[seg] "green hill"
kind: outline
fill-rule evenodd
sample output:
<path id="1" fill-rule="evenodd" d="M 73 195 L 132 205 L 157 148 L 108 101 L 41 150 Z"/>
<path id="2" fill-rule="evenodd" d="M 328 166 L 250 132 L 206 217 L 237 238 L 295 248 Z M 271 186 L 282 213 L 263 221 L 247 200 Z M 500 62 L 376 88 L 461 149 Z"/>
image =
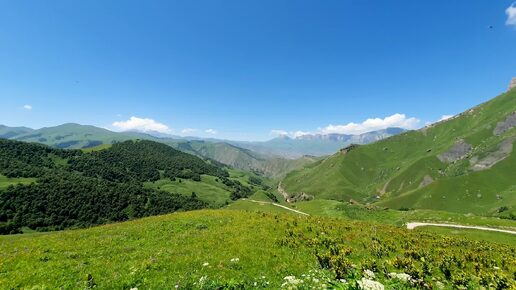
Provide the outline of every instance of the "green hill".
<path id="1" fill-rule="evenodd" d="M 388 289 L 510 289 L 515 286 L 516 249 L 513 244 L 476 241 L 425 232 L 411 231 L 392 226 L 348 220 L 221 210 L 203 210 L 148 218 L 87 229 L 48 233 L 0 236 L 1 267 L 0 284 L 4 289 L 137 289 L 327 289 L 362 289 L 359 284 L 382 284 Z"/>
<path id="2" fill-rule="evenodd" d="M 77 149 L 93 147 L 103 144 L 111 144 L 115 142 L 119 142 L 137 138 L 146 134 L 130 133 L 120 133 L 109 131 L 109 130 L 93 126 L 76 124 L 72 123 L 65 124 L 53 127 L 47 127 L 36 130 L 32 130 L 19 134 L 13 135 L 7 138 L 21 141 L 42 143 L 56 148 L 69 149 Z"/>
<path id="3" fill-rule="evenodd" d="M 512 149 L 516 136 L 516 91 L 515 89 L 455 117 L 429 126 L 417 131 L 411 131 L 368 145 L 350 147 L 326 159 L 300 170 L 290 173 L 283 182 L 284 189 L 291 194 L 305 192 L 319 199 L 329 199 L 345 201 L 352 199 L 363 203 L 372 202 L 393 208 L 415 208 L 434 209 L 465 213 L 487 214 L 514 217 L 516 213 L 516 154 Z"/>
<path id="4" fill-rule="evenodd" d="M 215 164 L 208 163 L 197 157 L 174 149 L 164 144 L 145 140 L 116 143 L 106 149 L 87 153 L 77 150 L 62 150 L 39 144 L 0 139 L 0 233 L 15 233 L 25 228 L 40 230 L 51 230 L 87 226 L 182 210 L 221 206 L 232 200 L 249 196 L 260 190 L 267 190 L 270 186 L 259 177 L 248 174 L 244 178 L 240 176 L 231 176 L 227 170 Z"/>

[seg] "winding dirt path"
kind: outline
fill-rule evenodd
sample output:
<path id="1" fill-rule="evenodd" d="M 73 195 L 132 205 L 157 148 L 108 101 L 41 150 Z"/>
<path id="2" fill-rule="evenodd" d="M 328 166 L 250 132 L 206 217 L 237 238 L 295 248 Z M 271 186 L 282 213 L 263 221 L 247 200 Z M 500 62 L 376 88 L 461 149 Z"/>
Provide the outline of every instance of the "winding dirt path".
<path id="1" fill-rule="evenodd" d="M 308 216 L 310 215 L 306 213 L 298 210 L 293 209 L 283 205 L 271 202 L 260 201 L 249 199 L 245 199 L 245 198 L 241 200 L 246 200 L 252 202 L 262 204 L 270 204 L 284 209 L 303 215 Z"/>
<path id="2" fill-rule="evenodd" d="M 512 234 L 516 235 L 516 231 L 506 230 L 502 229 L 485 227 L 477 226 L 469 226 L 450 224 L 433 223 L 411 222 L 412 223 L 407 223 L 407 229 L 411 230 L 417 227 L 426 226 L 447 227 L 453 228 L 470 229 L 499 232 L 505 233 Z"/>

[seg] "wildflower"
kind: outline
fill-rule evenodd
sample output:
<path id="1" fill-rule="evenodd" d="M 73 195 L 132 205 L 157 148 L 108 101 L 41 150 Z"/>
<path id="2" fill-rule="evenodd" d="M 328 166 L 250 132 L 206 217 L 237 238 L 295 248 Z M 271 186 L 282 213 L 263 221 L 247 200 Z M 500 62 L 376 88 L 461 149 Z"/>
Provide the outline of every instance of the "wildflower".
<path id="1" fill-rule="evenodd" d="M 282 288 L 291 289 L 297 289 L 297 285 L 300 284 L 301 284 L 305 281 L 296 278 L 295 276 L 287 276 L 284 278 L 285 282 L 281 285 Z"/>
<path id="2" fill-rule="evenodd" d="M 375 278 L 375 275 L 373 271 L 367 269 L 365 270 L 364 271 L 364 275 L 365 277 L 370 279 Z"/>
<path id="3" fill-rule="evenodd" d="M 239 258 L 232 258 L 230 261 L 233 263 L 235 263 L 239 262 Z"/>
<path id="4" fill-rule="evenodd" d="M 208 264 L 210 263 L 206 262 L 201 265 L 204 267 L 206 267 L 210 265 Z"/>
<path id="5" fill-rule="evenodd" d="M 393 279 L 395 279 L 404 282 L 410 282 L 411 280 L 411 276 L 405 273 L 389 273 L 389 277 Z"/>
<path id="6" fill-rule="evenodd" d="M 444 289 L 444 284 L 442 282 L 438 281 L 436 283 L 436 288 L 439 289 Z"/>
<path id="7" fill-rule="evenodd" d="M 384 285 L 380 283 L 373 280 L 365 279 L 367 278 L 362 278 L 361 280 L 357 281 L 357 283 L 360 289 L 365 290 L 384 290 Z"/>
<path id="8" fill-rule="evenodd" d="M 138 288 L 136 287 L 134 287 L 129 290 L 138 290 Z"/>

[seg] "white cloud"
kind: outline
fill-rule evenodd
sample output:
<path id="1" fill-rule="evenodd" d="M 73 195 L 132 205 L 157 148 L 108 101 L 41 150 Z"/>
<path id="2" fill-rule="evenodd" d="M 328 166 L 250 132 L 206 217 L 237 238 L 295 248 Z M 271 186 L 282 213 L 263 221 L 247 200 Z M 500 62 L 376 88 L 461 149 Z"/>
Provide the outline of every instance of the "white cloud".
<path id="1" fill-rule="evenodd" d="M 516 26 L 516 3 L 513 3 L 512 5 L 507 8 L 505 12 L 506 12 L 507 16 L 506 25 L 511 25 Z"/>
<path id="2" fill-rule="evenodd" d="M 218 134 L 218 132 L 216 130 L 212 129 L 209 129 L 205 130 L 205 133 L 213 135 Z"/>
<path id="3" fill-rule="evenodd" d="M 306 135 L 308 135 L 312 133 L 308 132 L 297 130 L 299 131 L 292 132 L 291 135 L 296 138 L 299 137 Z"/>
<path id="4" fill-rule="evenodd" d="M 443 121 L 449 119 L 453 117 L 453 115 L 443 115 L 437 122 Z"/>
<path id="5" fill-rule="evenodd" d="M 129 120 L 125 121 L 118 121 L 113 123 L 112 126 L 122 131 L 135 131 L 148 132 L 152 131 L 162 133 L 171 133 L 173 130 L 166 125 L 158 122 L 152 119 L 146 118 L 140 118 L 133 116 Z"/>
<path id="6" fill-rule="evenodd" d="M 186 128 L 182 130 L 181 129 L 181 133 L 184 135 L 191 134 L 196 132 L 199 130 L 192 128 Z"/>
<path id="7" fill-rule="evenodd" d="M 371 118 L 366 120 L 361 123 L 353 123 L 353 122 L 343 125 L 333 125 L 331 124 L 323 128 L 319 128 L 319 131 L 324 134 L 336 133 L 341 134 L 351 134 L 355 135 L 378 130 L 385 129 L 391 127 L 397 127 L 407 129 L 414 129 L 418 128 L 420 124 L 420 120 L 416 118 L 412 117 L 408 117 L 404 114 L 396 113 L 396 114 L 383 118 L 385 119 L 377 118 Z"/>
<path id="8" fill-rule="evenodd" d="M 24 105 L 23 108 L 23 109 L 28 110 L 32 110 L 32 106 L 27 104 L 28 105 Z"/>

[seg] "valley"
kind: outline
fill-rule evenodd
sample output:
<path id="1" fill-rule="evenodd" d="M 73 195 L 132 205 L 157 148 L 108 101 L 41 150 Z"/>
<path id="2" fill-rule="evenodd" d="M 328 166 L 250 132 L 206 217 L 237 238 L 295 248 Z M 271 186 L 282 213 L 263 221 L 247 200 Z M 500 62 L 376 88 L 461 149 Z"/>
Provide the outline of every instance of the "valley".
<path id="1" fill-rule="evenodd" d="M 332 1 L 266 0 L 40 1 L 0 1 L 0 290 L 269 290 L 516 290 L 516 1 L 374 1 L 342 0 Z"/>
<path id="2" fill-rule="evenodd" d="M 349 289 L 371 280 L 390 289 L 404 287 L 420 289 L 470 287 L 496 287 L 503 290 L 515 286 L 512 275 L 516 272 L 514 202 L 513 156 L 512 146 L 514 131 L 511 113 L 516 107 L 514 90 L 456 117 L 416 131 L 411 131 L 366 145 L 347 146 L 328 157 L 307 157 L 298 160 L 267 156 L 226 143 L 212 143 L 205 141 L 152 141 L 153 137 L 115 141 L 80 149 L 60 149 L 39 144 L 0 139 L 0 228 L 4 236 L 0 236 L 0 248 L 3 252 L 0 284 L 12 288 L 42 286 L 46 288 L 161 288 L 164 284 L 184 289 L 287 288 L 291 287 Z M 273 167 L 268 174 L 257 169 L 258 160 L 262 169 Z M 446 192 L 446 197 L 430 198 L 437 192 Z M 26 275 L 16 270 L 21 267 L 32 274 Z M 478 248 L 492 249 L 479 255 Z M 474 164 L 482 164 L 487 168 L 476 169 Z M 476 269 L 469 267 L 474 260 Z"/>

